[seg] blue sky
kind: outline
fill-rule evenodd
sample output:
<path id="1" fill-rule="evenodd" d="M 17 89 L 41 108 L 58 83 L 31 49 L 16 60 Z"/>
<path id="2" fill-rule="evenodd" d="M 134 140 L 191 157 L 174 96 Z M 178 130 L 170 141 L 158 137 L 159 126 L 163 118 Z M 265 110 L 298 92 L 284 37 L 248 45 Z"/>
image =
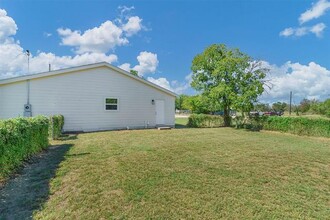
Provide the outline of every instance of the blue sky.
<path id="1" fill-rule="evenodd" d="M 330 32 L 330 2 L 326 0 L 303 1 L 281 0 L 190 1 L 36 1 L 0 0 L 0 9 L 5 12 L 0 13 L 0 69 L 0 78 L 26 74 L 26 56 L 18 55 L 28 49 L 32 52 L 31 72 L 40 72 L 49 70 L 47 63 L 51 63 L 54 69 L 83 64 L 89 62 L 106 61 L 126 69 L 136 69 L 146 79 L 179 93 L 194 94 L 194 90 L 189 87 L 191 62 L 194 56 L 213 43 L 223 43 L 230 47 L 235 47 L 261 61 L 271 70 L 268 77 L 273 80 L 274 88 L 263 95 L 260 100 L 269 102 L 278 101 L 287 101 L 289 91 L 293 90 L 297 102 L 303 98 L 313 98 L 324 99 L 330 97 Z"/>

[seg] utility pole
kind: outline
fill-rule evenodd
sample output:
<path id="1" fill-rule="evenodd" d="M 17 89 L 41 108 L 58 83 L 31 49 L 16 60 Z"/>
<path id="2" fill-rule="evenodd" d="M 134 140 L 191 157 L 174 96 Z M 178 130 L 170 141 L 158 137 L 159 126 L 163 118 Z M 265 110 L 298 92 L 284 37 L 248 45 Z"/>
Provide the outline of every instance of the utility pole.
<path id="1" fill-rule="evenodd" d="M 290 91 L 290 98 L 289 111 L 289 115 L 291 115 L 292 105 L 292 91 Z"/>

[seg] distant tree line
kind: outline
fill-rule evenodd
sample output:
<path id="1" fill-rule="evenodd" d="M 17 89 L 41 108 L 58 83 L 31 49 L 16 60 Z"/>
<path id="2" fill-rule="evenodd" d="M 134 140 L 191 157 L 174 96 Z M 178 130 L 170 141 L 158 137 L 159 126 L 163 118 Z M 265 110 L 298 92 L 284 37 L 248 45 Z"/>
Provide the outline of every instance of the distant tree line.
<path id="1" fill-rule="evenodd" d="M 206 96 L 200 95 L 195 95 L 191 96 L 187 95 L 181 95 L 176 98 L 175 105 L 177 110 L 185 110 L 194 113 L 213 114 L 218 112 L 222 112 L 223 110 L 220 105 L 218 105 Z M 314 99 L 310 100 L 308 99 L 304 99 L 298 104 L 293 104 L 291 107 L 292 114 L 317 114 L 326 116 L 330 118 L 330 98 L 322 102 Z M 276 102 L 272 104 L 264 103 L 258 103 L 254 104 L 252 110 L 263 112 L 268 112 L 272 111 L 279 112 L 289 112 L 289 104 L 284 102 Z"/>
<path id="2" fill-rule="evenodd" d="M 312 114 L 317 114 L 324 115 L 328 117 L 330 117 L 330 99 L 326 99 L 325 101 L 321 102 L 317 100 L 313 99 L 311 100 L 307 99 L 303 99 L 297 107 L 299 111 L 299 112 L 303 113 Z"/>

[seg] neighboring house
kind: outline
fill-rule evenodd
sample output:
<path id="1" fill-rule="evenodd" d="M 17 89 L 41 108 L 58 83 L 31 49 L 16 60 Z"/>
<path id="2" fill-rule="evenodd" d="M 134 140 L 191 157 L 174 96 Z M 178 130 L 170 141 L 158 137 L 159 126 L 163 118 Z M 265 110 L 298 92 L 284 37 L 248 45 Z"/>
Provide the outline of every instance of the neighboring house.
<path id="1" fill-rule="evenodd" d="M 24 76 L 0 80 L 0 119 L 4 119 L 22 116 L 29 116 L 62 114 L 65 118 L 64 131 L 92 131 L 118 129 L 127 129 L 142 128 L 162 126 L 174 126 L 175 122 L 175 100 L 176 94 L 141 78 L 133 75 L 121 69 L 104 62 L 94 64 Z"/>

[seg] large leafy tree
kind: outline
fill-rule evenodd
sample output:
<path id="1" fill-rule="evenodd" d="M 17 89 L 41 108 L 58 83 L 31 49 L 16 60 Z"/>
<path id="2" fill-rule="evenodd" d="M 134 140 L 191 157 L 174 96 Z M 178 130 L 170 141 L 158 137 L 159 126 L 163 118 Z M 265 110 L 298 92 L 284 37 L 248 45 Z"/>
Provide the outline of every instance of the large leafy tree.
<path id="1" fill-rule="evenodd" d="M 327 115 L 325 116 L 330 117 L 330 99 L 328 99 L 323 102 L 319 104 L 319 113 L 323 115 Z"/>
<path id="2" fill-rule="evenodd" d="M 193 80 L 191 84 L 193 88 L 202 92 L 202 95 L 206 96 L 223 108 L 224 114 L 225 125 L 230 127 L 230 110 L 233 109 L 243 112 L 243 113 L 248 112 L 253 108 L 253 103 L 257 101 L 258 96 L 264 91 L 264 86 L 267 69 L 261 67 L 261 62 L 255 61 L 249 56 L 236 49 L 231 49 L 222 44 L 214 44 L 205 49 L 205 51 L 198 55 L 193 59 L 192 66 Z"/>
<path id="3" fill-rule="evenodd" d="M 312 102 L 313 101 L 305 98 L 300 102 L 299 109 L 302 113 L 305 113 L 309 111 L 311 107 Z"/>
<path id="4" fill-rule="evenodd" d="M 189 96 L 184 100 L 183 105 L 185 108 L 189 110 L 193 113 L 201 113 L 208 114 L 213 113 L 220 110 L 219 106 L 217 106 L 215 102 L 214 102 L 206 96 L 200 95 L 196 95 L 194 96 Z"/>
<path id="5" fill-rule="evenodd" d="M 256 111 L 267 112 L 271 110 L 271 106 L 270 108 L 269 104 L 265 103 L 256 103 L 254 106 L 254 108 Z"/>
<path id="6" fill-rule="evenodd" d="M 191 96 L 186 95 L 182 94 L 177 97 L 176 96 L 175 104 L 175 108 L 178 110 L 191 110 L 190 103 Z"/>

